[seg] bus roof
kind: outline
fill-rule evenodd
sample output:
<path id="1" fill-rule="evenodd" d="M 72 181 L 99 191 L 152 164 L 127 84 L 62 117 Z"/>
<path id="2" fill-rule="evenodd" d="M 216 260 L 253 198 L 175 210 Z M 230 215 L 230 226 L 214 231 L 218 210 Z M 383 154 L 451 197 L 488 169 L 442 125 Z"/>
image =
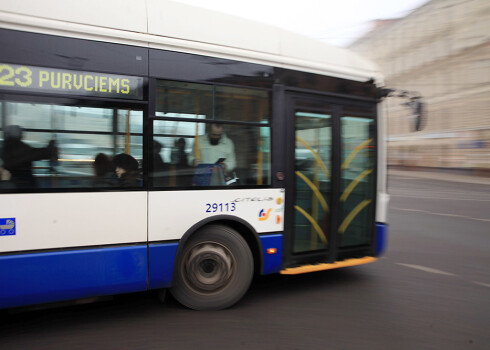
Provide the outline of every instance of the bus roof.
<path id="1" fill-rule="evenodd" d="M 0 1 L 0 27 L 11 29 L 43 33 L 176 51 L 261 64 L 360 81 L 367 81 L 372 79 L 380 85 L 382 78 L 378 69 L 373 63 L 348 50 L 332 46 L 304 36 L 261 23 L 168 0 L 32 0 Z"/>

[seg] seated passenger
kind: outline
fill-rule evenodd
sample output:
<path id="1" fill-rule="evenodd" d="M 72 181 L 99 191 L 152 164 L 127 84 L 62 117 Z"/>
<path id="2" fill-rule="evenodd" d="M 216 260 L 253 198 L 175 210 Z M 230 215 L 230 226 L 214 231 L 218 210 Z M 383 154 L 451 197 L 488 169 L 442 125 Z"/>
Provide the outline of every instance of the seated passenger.
<path id="1" fill-rule="evenodd" d="M 200 158 L 195 157 L 196 150 L 195 148 L 189 157 L 189 164 L 195 166 L 199 164 L 216 164 L 218 161 L 224 168 L 226 173 L 232 173 L 236 166 L 235 150 L 233 141 L 226 136 L 223 125 L 217 124 L 210 124 L 209 129 L 207 134 L 199 140 L 199 148 Z"/>
<path id="2" fill-rule="evenodd" d="M 174 147 L 172 148 L 171 155 L 171 163 L 176 165 L 187 166 L 188 164 L 188 157 L 185 150 L 186 146 L 186 142 L 184 138 L 180 138 L 175 140 L 174 143 Z"/>
<path id="3" fill-rule="evenodd" d="M 186 152 L 186 140 L 182 137 L 174 140 L 174 145 L 171 151 L 171 169 L 175 172 L 176 178 L 176 186 L 188 186 L 192 185 L 192 180 L 194 173 L 193 169 L 189 165 L 188 156 Z"/>
<path id="4" fill-rule="evenodd" d="M 109 187 L 117 185 L 117 177 L 115 173 L 115 169 L 113 164 L 111 160 L 105 153 L 100 153 L 96 155 L 93 163 L 95 175 L 94 186 L 99 187 Z"/>
<path id="5" fill-rule="evenodd" d="M 119 185 L 122 187 L 141 187 L 138 170 L 139 165 L 136 159 L 130 155 L 124 153 L 116 155 L 113 159 L 113 163 L 115 167 L 115 172 L 119 180 Z"/>
<path id="6" fill-rule="evenodd" d="M 153 181 L 153 186 L 160 187 L 168 185 L 169 165 L 163 161 L 163 159 L 160 153 L 162 149 L 162 144 L 155 139 L 153 142 L 153 169 L 151 174 Z"/>

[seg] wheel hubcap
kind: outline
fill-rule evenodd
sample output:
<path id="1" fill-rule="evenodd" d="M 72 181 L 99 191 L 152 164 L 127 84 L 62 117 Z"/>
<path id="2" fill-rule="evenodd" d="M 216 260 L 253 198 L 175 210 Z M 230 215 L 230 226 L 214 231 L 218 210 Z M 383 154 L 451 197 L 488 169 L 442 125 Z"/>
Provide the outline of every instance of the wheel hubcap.
<path id="1" fill-rule="evenodd" d="M 233 257 L 229 250 L 225 247 L 215 242 L 204 242 L 196 245 L 189 251 L 185 258 L 183 266 L 184 271 L 183 275 L 188 285 L 193 289 L 202 293 L 212 293 L 218 291 L 226 286 L 229 282 L 233 274 L 235 264 Z"/>

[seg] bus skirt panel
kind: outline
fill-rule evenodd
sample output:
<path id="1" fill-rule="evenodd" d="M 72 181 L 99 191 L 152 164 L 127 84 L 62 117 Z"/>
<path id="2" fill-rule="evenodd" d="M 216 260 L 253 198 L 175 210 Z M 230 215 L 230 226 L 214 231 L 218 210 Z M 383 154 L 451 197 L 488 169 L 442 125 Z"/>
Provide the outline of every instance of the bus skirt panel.
<path id="1" fill-rule="evenodd" d="M 0 308 L 6 308 L 43 303 L 105 295 L 142 291 L 147 289 L 147 244 L 131 246 L 91 249 L 8 255 L 0 256 Z"/>
<path id="2" fill-rule="evenodd" d="M 149 244 L 149 289 L 166 288 L 171 286 L 173 275 L 174 264 L 179 243 L 164 243 L 162 244 Z"/>

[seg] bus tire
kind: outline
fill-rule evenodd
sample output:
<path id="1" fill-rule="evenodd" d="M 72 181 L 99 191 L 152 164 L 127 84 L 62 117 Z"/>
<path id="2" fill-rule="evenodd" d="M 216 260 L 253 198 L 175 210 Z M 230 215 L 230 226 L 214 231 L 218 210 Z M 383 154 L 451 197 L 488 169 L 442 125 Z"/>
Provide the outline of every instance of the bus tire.
<path id="1" fill-rule="evenodd" d="M 248 289 L 253 278 L 254 268 L 253 256 L 247 243 L 239 233 L 229 227 L 221 225 L 207 225 L 196 232 L 187 242 L 178 258 L 175 273 L 174 285 L 170 290 L 175 299 L 185 306 L 195 310 L 220 310 L 231 306 L 241 299 Z"/>

